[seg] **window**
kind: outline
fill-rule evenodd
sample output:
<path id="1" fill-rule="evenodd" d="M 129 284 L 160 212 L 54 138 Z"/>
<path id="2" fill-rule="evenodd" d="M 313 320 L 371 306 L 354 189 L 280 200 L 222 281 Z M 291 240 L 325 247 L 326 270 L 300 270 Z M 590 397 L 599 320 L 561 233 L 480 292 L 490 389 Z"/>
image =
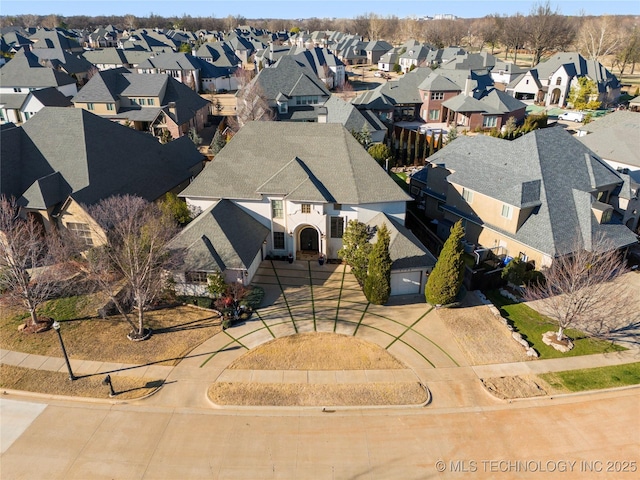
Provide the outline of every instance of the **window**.
<path id="1" fill-rule="evenodd" d="M 304 214 L 310 214 L 311 212 L 311 205 L 309 204 L 302 204 L 301 208 L 301 212 Z"/>
<path id="2" fill-rule="evenodd" d="M 139 99 L 139 104 L 142 106 L 146 105 L 146 99 L 142 98 Z"/>
<path id="3" fill-rule="evenodd" d="M 185 279 L 187 283 L 196 284 L 208 284 L 208 276 L 207 272 L 197 271 L 186 271 L 185 274 Z"/>
<path id="4" fill-rule="evenodd" d="M 336 203 L 334 203 L 333 208 L 334 210 L 339 211 L 342 209 L 342 204 Z"/>
<path id="5" fill-rule="evenodd" d="M 133 98 L 130 98 L 130 100 L 131 104 L 136 105 L 137 103 L 137 99 Z"/>
<path id="6" fill-rule="evenodd" d="M 471 204 L 473 201 L 473 191 L 463 188 L 462 192 L 462 196 L 465 201 L 469 204 Z"/>
<path id="7" fill-rule="evenodd" d="M 563 78 L 559 77 L 556 80 L 556 85 L 561 85 L 562 79 Z"/>
<path id="8" fill-rule="evenodd" d="M 483 126 L 486 128 L 493 128 L 497 126 L 497 117 L 495 116 L 485 116 L 483 120 Z"/>
<path id="9" fill-rule="evenodd" d="M 153 98 L 151 98 L 147 100 L 147 104 L 150 106 L 154 106 L 155 104 L 155 102 Z"/>
<path id="10" fill-rule="evenodd" d="M 431 100 L 443 100 L 444 98 L 444 92 L 431 92 L 431 97 L 430 95 Z"/>
<path id="11" fill-rule="evenodd" d="M 284 114 L 286 114 L 288 110 L 288 104 L 283 102 L 282 103 L 278 103 L 278 107 L 279 113 Z"/>
<path id="12" fill-rule="evenodd" d="M 19 93 L 21 92 L 21 88 L 13 88 L 14 93 Z"/>
<path id="13" fill-rule="evenodd" d="M 90 228 L 88 224 L 80 223 L 73 223 L 71 222 L 66 224 L 68 230 L 72 232 L 82 240 L 85 245 L 89 246 L 93 245 Z"/>
<path id="14" fill-rule="evenodd" d="M 344 231 L 344 221 L 343 217 L 335 216 L 331 216 L 331 238 L 342 238 Z"/>
<path id="15" fill-rule="evenodd" d="M 272 211 L 272 218 L 276 218 L 279 219 L 284 218 L 283 209 L 283 201 L 281 200 L 273 200 L 271 201 Z"/>
<path id="16" fill-rule="evenodd" d="M 94 109 L 94 103 L 87 103 L 87 108 L 89 111 L 93 111 Z"/>
<path id="17" fill-rule="evenodd" d="M 115 105 L 112 103 L 107 103 L 107 110 L 110 111 L 114 111 L 115 109 Z"/>
<path id="18" fill-rule="evenodd" d="M 319 98 L 316 94 L 316 96 L 302 96 L 296 97 L 296 105 L 314 105 L 319 103 Z"/>
<path id="19" fill-rule="evenodd" d="M 285 233 L 283 232 L 273 232 L 273 248 L 277 250 L 284 250 L 285 248 Z"/>
<path id="20" fill-rule="evenodd" d="M 439 116 L 440 112 L 438 109 L 432 109 L 434 110 L 429 110 L 429 119 L 432 120 L 439 120 Z"/>
<path id="21" fill-rule="evenodd" d="M 501 216 L 505 218 L 510 219 L 512 218 L 513 209 L 512 206 L 505 204 L 503 204 L 502 207 Z"/>

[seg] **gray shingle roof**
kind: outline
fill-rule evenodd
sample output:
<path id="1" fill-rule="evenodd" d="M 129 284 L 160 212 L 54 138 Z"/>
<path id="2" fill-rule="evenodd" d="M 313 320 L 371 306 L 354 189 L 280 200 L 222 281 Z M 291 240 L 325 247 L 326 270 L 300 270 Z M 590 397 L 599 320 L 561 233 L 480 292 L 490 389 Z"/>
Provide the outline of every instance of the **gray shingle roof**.
<path id="1" fill-rule="evenodd" d="M 417 87 L 421 90 L 430 91 L 461 91 L 461 87 L 454 82 L 450 80 L 444 76 L 437 73 L 438 72 L 433 72 Z"/>
<path id="2" fill-rule="evenodd" d="M 301 65 L 291 56 L 284 56 L 273 66 L 262 70 L 252 81 L 258 84 L 269 101 L 274 103 L 279 93 L 281 93 L 290 98 L 294 96 L 315 95 L 323 97 L 329 97 L 330 93 L 324 85 L 310 69 Z"/>
<path id="3" fill-rule="evenodd" d="M 0 68 L 0 84 L 4 87 L 42 88 L 54 86 L 55 87 L 72 84 L 75 84 L 75 80 L 70 76 L 65 73 L 53 70 L 52 68 L 40 65 L 36 56 L 31 53 L 24 50 L 20 50 L 13 59 Z"/>
<path id="4" fill-rule="evenodd" d="M 85 51 L 82 55 L 85 59 L 93 64 L 120 65 L 125 66 L 128 62 L 124 50 L 113 47 L 104 48 L 104 49 Z"/>
<path id="5" fill-rule="evenodd" d="M 45 106 L 62 107 L 68 107 L 73 105 L 69 98 L 53 87 L 44 88 L 33 91 L 29 93 L 34 97 L 41 103 Z"/>
<path id="6" fill-rule="evenodd" d="M 419 268 L 433 268 L 436 262 L 436 259 L 411 231 L 395 219 L 383 213 L 379 213 L 366 224 L 370 226 L 381 227 L 383 223 L 387 225 L 390 235 L 389 253 L 392 261 L 392 270 Z M 372 243 L 376 241 L 377 237 L 371 239 Z"/>
<path id="7" fill-rule="evenodd" d="M 640 167 L 640 113 L 625 111 L 616 111 L 581 127 L 580 130 L 590 132 L 585 136 L 577 137 L 582 143 L 603 158 L 633 166 Z"/>
<path id="8" fill-rule="evenodd" d="M 203 171 L 180 195 L 186 197 L 245 199 L 258 200 L 262 198 L 258 191 L 261 186 L 281 170 L 299 180 L 300 169 L 283 169 L 293 158 L 298 158 L 307 170 L 308 181 L 314 186 L 313 197 L 309 201 L 317 201 L 317 191 L 324 190 L 336 203 L 353 204 L 405 201 L 410 199 L 386 174 L 342 125 L 335 124 L 265 122 L 250 122 L 242 128 L 216 157 L 216 161 L 207 165 Z M 305 200 L 304 195 L 295 190 L 282 193 L 294 195 L 296 200 Z M 292 189 L 295 182 L 285 183 L 283 175 L 281 179 L 284 190 Z"/>
<path id="9" fill-rule="evenodd" d="M 223 271 L 227 269 L 248 269 L 261 248 L 265 239 L 269 233 L 269 229 L 260 223 L 232 202 L 225 200 L 220 200 L 204 211 L 170 242 L 170 249 L 185 249 L 185 260 L 181 268 L 185 271 Z"/>
<path id="10" fill-rule="evenodd" d="M 348 131 L 352 131 L 361 132 L 365 126 L 370 132 L 385 130 L 386 132 L 387 128 L 375 115 L 367 115 L 367 111 L 360 111 L 351 104 L 334 95 L 332 95 L 323 106 L 327 108 L 327 123 L 339 123 L 345 126 Z"/>
<path id="11" fill-rule="evenodd" d="M 524 208 L 539 204 L 515 234 L 503 232 L 503 234 L 552 256 L 570 253 L 577 235 L 581 244 L 588 248 L 596 235 L 605 234 L 619 247 L 633 243 L 637 239 L 625 225 L 608 224 L 600 225 L 591 213 L 593 197 L 591 193 L 598 188 L 612 188 L 622 184 L 622 179 L 595 154 L 561 128 L 548 128 L 532 132 L 512 142 L 485 136 L 471 137 L 461 137 L 431 157 L 430 161 L 436 164 L 443 164 L 453 172 L 447 180 L 511 205 Z"/>
<path id="12" fill-rule="evenodd" d="M 155 200 L 191 177 L 202 161 L 202 157 L 189 139 L 185 137 L 163 145 L 151 136 L 99 117 L 81 109 L 45 107 L 21 127 L 2 129 L 2 154 L 0 161 L 2 193 L 19 197 L 37 181 L 57 171 L 69 186 L 75 199 L 81 203 L 92 204 L 111 195 L 122 194 L 134 194 L 150 200 Z"/>

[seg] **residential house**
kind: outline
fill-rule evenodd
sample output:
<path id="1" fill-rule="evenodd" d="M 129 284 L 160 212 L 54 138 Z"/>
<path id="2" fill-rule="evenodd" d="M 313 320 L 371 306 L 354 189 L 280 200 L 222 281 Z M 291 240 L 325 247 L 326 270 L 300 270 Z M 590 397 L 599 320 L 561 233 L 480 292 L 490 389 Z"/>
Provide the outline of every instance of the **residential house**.
<path id="1" fill-rule="evenodd" d="M 72 106 L 70 98 L 65 96 L 53 87 L 49 87 L 41 89 L 33 90 L 25 94 L 0 94 L 0 123 L 12 123 L 18 125 L 28 120 L 45 107 L 68 107 Z"/>
<path id="2" fill-rule="evenodd" d="M 152 201 L 160 199 L 168 192 L 180 192 L 202 168 L 203 157 L 187 137 L 163 145 L 149 136 L 109 121 L 81 109 L 46 107 L 21 127 L 8 124 L 1 126 L 0 159 L 0 194 L 17 198 L 23 214 L 35 215 L 48 232 L 51 228 L 66 229 L 79 235 L 87 245 L 100 244 L 91 225 L 95 225 L 86 208 L 110 196 L 130 194 Z"/>
<path id="3" fill-rule="evenodd" d="M 625 182 L 618 191 L 614 191 L 614 196 L 618 198 L 617 202 L 612 202 L 616 207 L 616 212 L 622 216 L 623 223 L 632 230 L 639 233 L 640 223 L 640 152 L 638 141 L 638 132 L 640 132 L 640 114 L 629 111 L 617 111 L 595 120 L 583 126 L 578 129 L 578 139 L 587 147 L 598 155 L 608 164 L 617 171 L 620 176 Z"/>
<path id="4" fill-rule="evenodd" d="M 161 52 L 177 51 L 183 43 L 179 40 L 168 37 L 164 32 L 144 29 L 139 29 L 123 34 L 118 43 L 118 47 L 127 50 L 139 50 Z"/>
<path id="5" fill-rule="evenodd" d="M 368 91 L 352 100 L 352 104 L 361 110 L 371 110 L 385 123 L 391 123 L 404 120 L 412 121 L 420 117 L 420 112 L 423 101 L 418 87 L 433 71 L 427 67 L 419 67 L 395 80 L 384 83 L 372 90 Z"/>
<path id="6" fill-rule="evenodd" d="M 128 63 L 125 50 L 113 47 L 108 47 L 106 48 L 85 51 L 82 56 L 99 70 L 105 70 L 117 68 L 130 68 L 133 66 Z"/>
<path id="7" fill-rule="evenodd" d="M 367 45 L 367 42 L 363 42 L 361 36 L 350 35 L 346 35 L 337 43 L 332 48 L 332 52 L 346 65 L 350 65 L 365 64 L 367 61 L 367 55 L 365 49 Z"/>
<path id="8" fill-rule="evenodd" d="M 242 63 L 246 64 L 250 63 L 250 58 L 257 49 L 253 43 L 247 38 L 234 32 L 231 32 L 225 36 L 224 42 L 229 45 L 236 56 Z M 264 48 L 265 46 L 261 44 L 260 49 Z"/>
<path id="9" fill-rule="evenodd" d="M 428 76 L 425 79 L 418 87 L 423 104 L 420 108 L 420 116 L 426 123 L 437 123 L 445 121 L 443 102 L 452 99 L 461 93 L 462 89 L 459 85 L 440 74 L 436 70 Z"/>
<path id="10" fill-rule="evenodd" d="M 206 43 L 200 46 L 195 55 L 195 56 L 200 58 L 219 67 L 226 68 L 236 68 L 242 66 L 242 61 L 235 53 L 230 45 L 225 42 L 214 42 L 210 43 Z"/>
<path id="11" fill-rule="evenodd" d="M 425 64 L 430 48 L 424 45 L 416 45 L 416 46 L 409 48 L 403 53 L 399 55 L 398 63 L 400 64 L 402 72 L 406 73 L 417 67 Z"/>
<path id="12" fill-rule="evenodd" d="M 252 81 L 251 85 L 256 85 L 264 96 L 278 120 L 293 121 L 317 121 L 317 107 L 323 105 L 329 98 L 331 94 L 313 71 L 297 62 L 293 56 L 283 56 L 273 67 L 263 69 Z M 240 92 L 236 99 L 238 103 L 244 101 Z"/>
<path id="13" fill-rule="evenodd" d="M 403 226 L 408 197 L 389 177 L 343 126 L 335 124 L 264 122 L 250 122 L 241 129 L 193 182 L 180 194 L 191 206 L 203 208 L 204 213 L 192 221 L 184 239 L 176 240 L 181 248 L 187 246 L 187 258 L 195 260 L 188 265 L 199 270 L 180 272 L 178 284 L 206 285 L 206 275 L 219 269 L 231 280 L 248 284 L 252 279 L 261 260 L 269 256 L 294 257 L 323 255 L 329 259 L 336 259 L 342 244 L 343 233 L 349 219 L 378 225 L 387 220 L 395 235 L 404 235 L 408 239 L 403 244 L 412 243 L 414 247 L 406 250 L 404 259 L 396 257 L 394 262 L 398 269 L 392 271 L 392 285 L 412 286 L 412 293 L 418 293 L 435 261 Z M 392 290 L 391 294 L 408 293 L 406 288 Z M 416 248 L 422 252 L 422 257 L 416 254 Z M 265 228 L 256 229 L 256 222 Z"/>
<path id="14" fill-rule="evenodd" d="M 382 56 L 393 49 L 393 46 L 387 42 L 383 40 L 378 40 L 374 41 L 372 40 L 366 45 L 365 50 L 367 57 L 367 63 L 374 65 L 378 64 Z"/>
<path id="15" fill-rule="evenodd" d="M 388 131 L 387 127 L 377 116 L 366 110 L 359 110 L 353 105 L 343 100 L 336 95 L 332 95 L 322 106 L 317 108 L 318 116 L 317 121 L 320 123 L 337 123 L 342 125 L 350 132 L 369 132 L 372 143 L 382 143 L 385 141 Z"/>
<path id="16" fill-rule="evenodd" d="M 223 68 L 208 62 L 201 58 L 185 53 L 176 53 L 172 52 L 154 55 L 138 65 L 136 69 L 138 73 L 151 74 L 167 74 L 198 92 L 202 91 L 233 90 L 237 89 L 237 81 L 234 74 L 238 67 Z"/>
<path id="17" fill-rule="evenodd" d="M 578 79 L 585 77 L 595 82 L 598 90 L 597 98 L 593 98 L 606 106 L 616 101 L 621 92 L 621 85 L 618 79 L 598 61 L 586 59 L 576 52 L 561 52 L 540 63 L 527 72 L 515 78 L 508 86 L 506 91 L 518 99 L 530 103 L 541 103 L 548 107 L 552 105 L 560 107 L 566 106 L 571 88 L 578 85 Z"/>
<path id="18" fill-rule="evenodd" d="M 411 177 L 411 192 L 425 211 L 426 217 L 437 220 L 442 235 L 446 237 L 449 226 L 462 218 L 466 241 L 475 250 L 490 249 L 504 257 L 519 257 L 534 264 L 539 269 L 550 265 L 556 257 L 572 254 L 576 246 L 589 250 L 602 236 L 616 248 L 624 248 L 637 242 L 637 237 L 614 215 L 613 194 L 624 184 L 623 179 L 596 154 L 561 128 L 548 128 L 534 131 L 512 141 L 482 135 L 473 137 L 461 136 L 429 158 L 429 165 Z"/>
<path id="19" fill-rule="evenodd" d="M 498 84 L 505 88 L 516 78 L 525 74 L 528 70 L 527 68 L 521 67 L 515 64 L 498 59 L 497 58 L 495 64 L 490 71 L 491 78 L 495 84 Z"/>
<path id="20" fill-rule="evenodd" d="M 40 64 L 54 69 L 54 70 L 63 72 L 75 79 L 78 85 L 82 86 L 88 78 L 90 72 L 95 66 L 79 54 L 70 52 L 59 48 L 35 48 L 30 52 L 38 58 Z"/>
<path id="21" fill-rule="evenodd" d="M 87 46 L 91 48 L 101 48 L 116 47 L 121 34 L 116 28 L 109 24 L 107 27 L 97 27 L 88 37 L 87 42 Z"/>
<path id="22" fill-rule="evenodd" d="M 399 60 L 400 51 L 402 50 L 402 47 L 395 47 L 382 55 L 379 59 L 377 65 L 378 65 L 378 69 L 385 72 L 389 72 L 393 70 L 395 64 L 398 64 Z"/>
<path id="23" fill-rule="evenodd" d="M 82 45 L 69 33 L 58 30 L 50 30 L 42 28 L 37 30 L 34 34 L 30 35 L 29 38 L 33 43 L 30 49 L 54 49 L 68 51 L 66 52 L 77 54 L 82 53 L 83 49 Z"/>
<path id="24" fill-rule="evenodd" d="M 190 129 L 202 130 L 207 119 L 210 103 L 188 87 L 167 74 L 138 74 L 126 69 L 111 69 L 96 73 L 72 100 L 76 108 L 81 108 L 111 120 L 130 125 L 137 130 L 148 132 L 160 138 L 164 130 L 168 130 L 174 139 L 187 135 Z"/>
<path id="25" fill-rule="evenodd" d="M 300 49 L 295 47 L 291 49 L 290 53 L 297 62 L 311 69 L 322 82 L 330 89 L 344 87 L 346 76 L 345 65 L 339 58 L 325 48 L 315 47 L 311 49 Z"/>

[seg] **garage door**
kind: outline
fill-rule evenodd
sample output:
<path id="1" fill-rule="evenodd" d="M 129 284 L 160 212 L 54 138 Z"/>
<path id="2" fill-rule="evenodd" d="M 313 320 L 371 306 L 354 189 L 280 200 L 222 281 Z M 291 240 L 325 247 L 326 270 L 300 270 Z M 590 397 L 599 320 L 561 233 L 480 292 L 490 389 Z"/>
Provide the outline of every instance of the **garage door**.
<path id="1" fill-rule="evenodd" d="M 391 277 L 391 295 L 396 295 L 417 294 L 421 293 L 421 271 L 409 271 L 407 272 L 392 272 Z"/>

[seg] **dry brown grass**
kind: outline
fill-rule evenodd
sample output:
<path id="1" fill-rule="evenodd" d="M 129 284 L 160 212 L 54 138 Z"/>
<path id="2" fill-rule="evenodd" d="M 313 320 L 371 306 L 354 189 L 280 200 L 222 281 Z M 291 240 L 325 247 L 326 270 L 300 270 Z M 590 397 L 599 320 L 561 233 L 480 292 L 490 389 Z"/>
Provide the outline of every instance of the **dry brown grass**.
<path id="1" fill-rule="evenodd" d="M 383 405 L 418 405 L 424 403 L 427 399 L 427 395 L 423 387 L 416 382 L 406 383 L 337 384 L 284 384 L 262 383 L 229 383 L 219 382 L 210 386 L 208 393 L 210 400 L 219 405 L 252 406 L 360 406 Z"/>
<path id="2" fill-rule="evenodd" d="M 68 354 L 72 359 L 79 359 L 136 364 L 158 362 L 162 365 L 174 365 L 191 350 L 221 330 L 219 317 L 213 312 L 185 306 L 146 312 L 145 317 L 145 325 L 153 329 L 154 333 L 148 341 L 132 342 L 126 336 L 132 328 L 119 315 L 105 319 L 95 318 L 67 321 L 61 321 L 61 331 Z M 40 355 L 60 357 L 61 353 L 57 335 L 53 330 L 37 334 L 24 334 L 18 331 L 18 326 L 24 322 L 18 316 L 7 319 L 3 311 L 3 321 L 0 330 L 0 346 L 5 349 Z"/>
<path id="3" fill-rule="evenodd" d="M 475 295 L 467 294 L 461 307 L 450 309 L 442 309 L 435 311 L 454 337 L 465 354 L 473 365 L 517 362 L 527 360 L 525 349 L 511 338 L 511 332 L 489 311 L 488 307 L 479 304 Z"/>
<path id="4" fill-rule="evenodd" d="M 30 369 L 2 364 L 0 368 L 0 388 L 66 396 L 98 398 L 102 399 L 109 398 L 109 387 L 102 384 L 104 375 L 96 375 L 78 378 L 74 381 L 70 381 L 66 373 Z M 119 376 L 111 376 L 113 386 L 117 394 L 113 399 L 123 400 L 139 398 L 150 394 L 162 386 L 163 380 L 152 380 Z"/>
<path id="5" fill-rule="evenodd" d="M 558 391 L 551 388 L 547 382 L 536 376 L 521 375 L 523 376 L 494 377 L 481 380 L 486 389 L 498 398 L 505 399 L 528 398 L 547 395 L 549 393 L 555 393 Z"/>
<path id="6" fill-rule="evenodd" d="M 233 369 L 260 370 L 331 370 L 402 369 L 406 367 L 385 350 L 377 345 L 349 336 L 323 332 L 314 332 L 295 335 L 275 339 L 248 352 L 231 364 L 228 368 Z"/>

